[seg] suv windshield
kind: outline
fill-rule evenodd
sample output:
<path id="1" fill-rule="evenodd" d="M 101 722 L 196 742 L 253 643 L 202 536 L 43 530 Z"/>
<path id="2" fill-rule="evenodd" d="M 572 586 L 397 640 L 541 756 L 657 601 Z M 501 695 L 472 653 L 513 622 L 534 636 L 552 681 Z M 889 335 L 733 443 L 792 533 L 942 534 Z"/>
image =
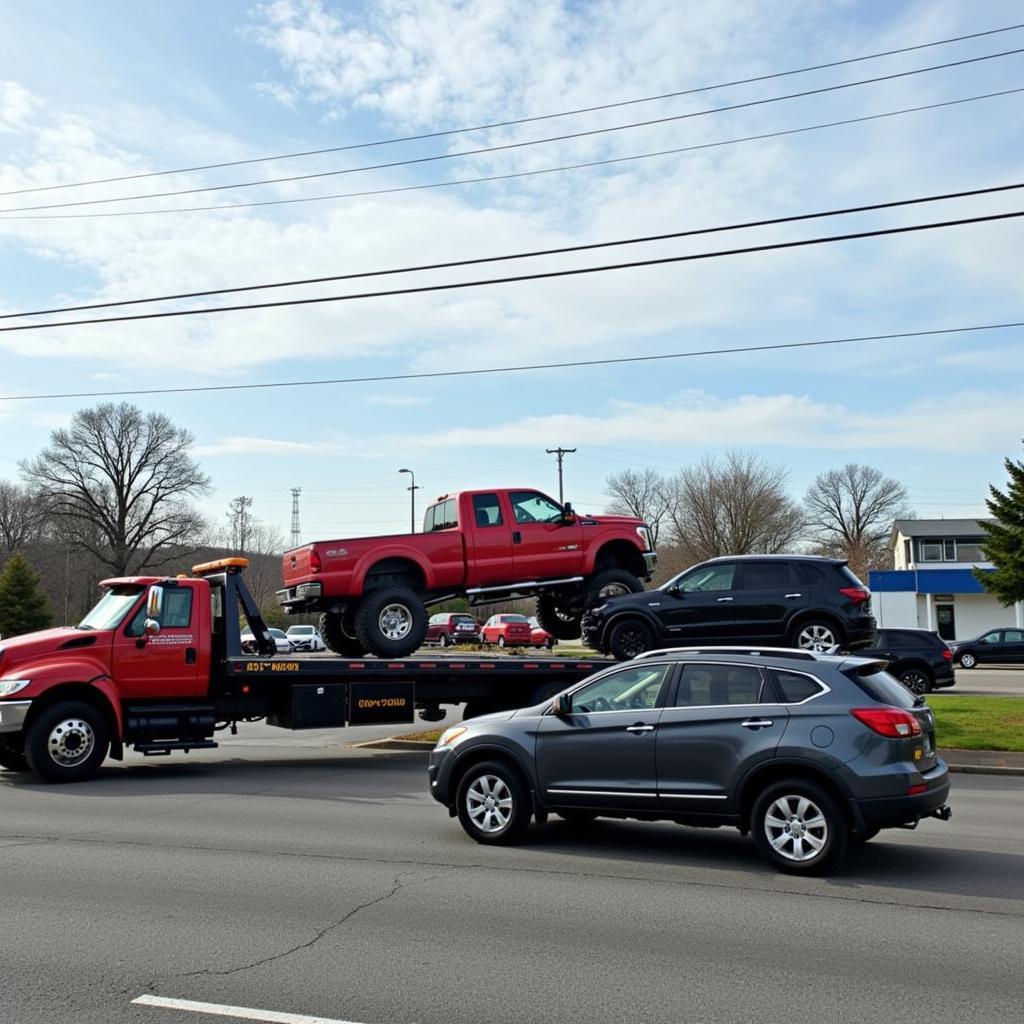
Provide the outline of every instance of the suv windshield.
<path id="1" fill-rule="evenodd" d="M 110 588 L 79 624 L 77 628 L 87 630 L 101 630 L 114 629 L 119 626 L 135 603 L 143 588 L 138 585 L 123 585 Z"/>

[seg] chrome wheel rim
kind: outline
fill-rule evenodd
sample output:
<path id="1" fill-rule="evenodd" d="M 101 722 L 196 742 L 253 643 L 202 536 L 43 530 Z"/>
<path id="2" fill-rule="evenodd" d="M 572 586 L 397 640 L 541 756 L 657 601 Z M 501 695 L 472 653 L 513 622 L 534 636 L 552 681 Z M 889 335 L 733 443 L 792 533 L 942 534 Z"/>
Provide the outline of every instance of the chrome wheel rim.
<path id="1" fill-rule="evenodd" d="M 777 854 L 787 860 L 797 862 L 806 862 L 820 855 L 828 840 L 828 823 L 820 808 L 808 797 L 796 794 L 789 794 L 776 799 L 769 807 L 764 818 L 763 826 L 770 845 Z"/>
<path id="2" fill-rule="evenodd" d="M 400 640 L 408 636 L 411 631 L 413 623 L 413 617 L 408 607 L 402 604 L 388 604 L 379 614 L 379 630 L 386 639 L 393 640 Z"/>
<path id="3" fill-rule="evenodd" d="M 974 667 L 976 660 L 974 656 L 970 654 L 966 654 L 961 657 L 960 662 L 961 666 L 965 668 L 970 668 Z"/>
<path id="4" fill-rule="evenodd" d="M 74 767 L 86 761 L 96 746 L 95 733 L 89 723 L 79 718 L 69 718 L 56 723 L 48 736 L 47 746 L 48 752 L 53 762 L 63 767 Z"/>
<path id="5" fill-rule="evenodd" d="M 501 635 L 498 640 L 498 646 L 503 648 L 506 644 L 505 638 Z"/>
<path id="6" fill-rule="evenodd" d="M 798 636 L 797 642 L 799 648 L 817 651 L 825 651 L 836 645 L 835 634 L 830 627 L 818 624 L 812 624 L 802 628 Z"/>
<path id="7" fill-rule="evenodd" d="M 469 786 L 466 793 L 466 811 L 474 826 L 480 831 L 486 834 L 498 833 L 508 826 L 514 810 L 512 793 L 506 782 L 500 777 L 490 774 L 478 776 Z"/>

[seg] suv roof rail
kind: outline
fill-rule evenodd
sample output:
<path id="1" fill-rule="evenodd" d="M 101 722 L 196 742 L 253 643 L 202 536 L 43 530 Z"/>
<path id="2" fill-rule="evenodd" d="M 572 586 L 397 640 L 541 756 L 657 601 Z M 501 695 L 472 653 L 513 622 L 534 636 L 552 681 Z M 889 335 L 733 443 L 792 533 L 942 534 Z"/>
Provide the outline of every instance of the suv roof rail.
<path id="1" fill-rule="evenodd" d="M 641 660 L 668 654 L 735 654 L 752 656 L 769 655 L 797 660 L 819 660 L 825 657 L 830 657 L 839 652 L 834 649 L 824 652 L 817 652 L 801 649 L 749 645 L 745 646 L 729 645 L 724 646 L 702 645 L 700 646 L 680 647 L 650 650 L 635 656 L 633 660 Z"/>

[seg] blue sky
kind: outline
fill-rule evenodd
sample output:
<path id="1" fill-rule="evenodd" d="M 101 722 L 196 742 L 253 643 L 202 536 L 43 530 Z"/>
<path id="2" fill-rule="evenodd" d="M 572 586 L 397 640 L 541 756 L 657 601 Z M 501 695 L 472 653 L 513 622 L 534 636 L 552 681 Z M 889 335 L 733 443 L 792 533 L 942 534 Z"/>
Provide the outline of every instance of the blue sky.
<path id="1" fill-rule="evenodd" d="M 588 106 L 799 67 L 1011 24 L 1020 19 L 1015 3 L 785 3 L 390 0 L 363 4 L 39 0 L 0 8 L 0 191 L 346 144 Z M 216 521 L 233 495 L 252 495 L 256 514 L 287 531 L 292 486 L 301 486 L 304 537 L 402 530 L 409 519 L 402 466 L 414 467 L 423 497 L 487 484 L 558 487 L 549 446 L 577 447 L 566 459 L 567 496 L 583 509 L 601 509 L 608 473 L 648 464 L 665 472 L 734 446 L 786 466 L 798 497 L 817 473 L 853 460 L 873 464 L 903 481 L 920 516 L 980 515 L 985 491 L 1024 436 L 1020 330 L 836 348 L 462 379 L 135 399 L 194 431 L 197 455 L 216 485 L 203 510 Z M 0 334 L 0 395 L 371 375 L 672 352 L 1024 319 L 1019 221 L 916 235 L 462 292 L 141 323 Z M 819 132 L 517 181 L 245 210 L 84 219 L 0 219 L 0 312 L 321 275 L 610 239 L 1024 180 L 1022 94 Z M 687 121 L 416 167 L 214 193 L 218 201 L 294 198 L 499 174 L 735 138 L 1024 86 L 1024 53 L 964 67 Z M 841 68 L 633 107 L 409 145 L 0 200 L 0 207 L 231 183 L 508 142 L 715 107 L 1024 46 L 1022 30 Z M 1019 208 L 1014 195 L 649 246 L 624 258 L 677 254 Z M 0 477 L 11 475 L 83 401 L 0 402 Z M 605 253 L 510 264 L 512 272 L 603 262 Z M 424 283 L 473 278 L 472 270 L 418 275 Z M 171 210 L 183 200 L 158 198 L 122 208 Z M 324 285 L 295 290 L 305 296 L 345 290 Z"/>

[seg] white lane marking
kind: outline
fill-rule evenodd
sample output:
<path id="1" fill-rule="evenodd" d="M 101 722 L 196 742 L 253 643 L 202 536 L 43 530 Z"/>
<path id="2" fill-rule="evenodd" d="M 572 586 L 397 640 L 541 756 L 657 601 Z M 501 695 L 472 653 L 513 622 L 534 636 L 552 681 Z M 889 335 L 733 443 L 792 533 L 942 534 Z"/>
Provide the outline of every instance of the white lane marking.
<path id="1" fill-rule="evenodd" d="M 142 995 L 132 1001 L 133 1004 L 195 1012 L 274 1024 L 357 1024 L 355 1022 L 323 1017 L 260 1009 L 148 995 Z"/>

